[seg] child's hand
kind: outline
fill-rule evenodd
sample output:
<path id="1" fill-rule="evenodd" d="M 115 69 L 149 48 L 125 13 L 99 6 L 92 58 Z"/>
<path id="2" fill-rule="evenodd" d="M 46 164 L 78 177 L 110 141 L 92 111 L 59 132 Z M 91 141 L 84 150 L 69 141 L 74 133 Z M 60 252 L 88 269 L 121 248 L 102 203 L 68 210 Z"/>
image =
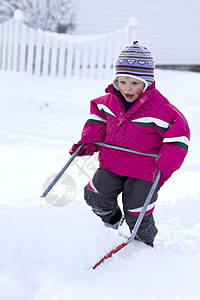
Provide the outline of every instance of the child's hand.
<path id="1" fill-rule="evenodd" d="M 95 151 L 95 145 L 91 145 L 92 144 L 88 145 L 85 145 L 80 151 L 77 155 L 78 156 L 93 155 L 93 154 Z M 80 145 L 81 144 L 74 144 L 71 148 L 69 152 L 71 155 L 77 150 Z"/>

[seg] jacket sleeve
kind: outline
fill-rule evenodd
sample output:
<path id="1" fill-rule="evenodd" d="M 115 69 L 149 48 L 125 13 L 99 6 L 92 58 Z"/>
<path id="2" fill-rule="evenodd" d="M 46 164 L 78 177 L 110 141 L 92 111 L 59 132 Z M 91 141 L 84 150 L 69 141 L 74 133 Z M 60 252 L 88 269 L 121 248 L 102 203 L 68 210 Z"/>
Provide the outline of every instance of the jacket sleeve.
<path id="1" fill-rule="evenodd" d="M 171 176 L 173 172 L 180 168 L 183 162 L 188 151 L 189 142 L 190 136 L 190 132 L 188 124 L 186 120 L 182 114 L 178 110 L 173 117 L 173 121 L 171 125 L 168 129 L 163 136 L 163 143 L 161 148 L 158 154 L 157 163 L 158 168 L 161 170 L 162 175 L 160 183 L 160 186 Z"/>
<path id="2" fill-rule="evenodd" d="M 84 126 L 82 131 L 81 140 L 77 143 L 79 144 L 83 144 L 93 142 L 103 142 L 105 138 L 106 128 L 106 123 L 107 123 L 105 114 L 101 114 L 103 113 L 98 109 L 98 105 L 94 99 L 93 101 L 91 101 L 90 113 L 89 117 Z M 96 145 L 90 145 L 90 147 L 94 149 L 94 152 L 100 150 L 100 147 Z"/>

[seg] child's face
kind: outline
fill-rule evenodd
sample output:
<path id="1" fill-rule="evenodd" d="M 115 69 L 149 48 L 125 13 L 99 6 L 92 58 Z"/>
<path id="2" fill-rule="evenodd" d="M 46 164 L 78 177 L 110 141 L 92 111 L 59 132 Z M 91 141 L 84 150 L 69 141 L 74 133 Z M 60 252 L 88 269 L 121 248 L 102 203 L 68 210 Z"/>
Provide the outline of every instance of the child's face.
<path id="1" fill-rule="evenodd" d="M 128 102 L 132 102 L 136 101 L 143 91 L 145 86 L 145 85 L 142 81 L 129 77 L 124 77 L 119 76 L 118 79 L 119 89 L 121 93 Z"/>

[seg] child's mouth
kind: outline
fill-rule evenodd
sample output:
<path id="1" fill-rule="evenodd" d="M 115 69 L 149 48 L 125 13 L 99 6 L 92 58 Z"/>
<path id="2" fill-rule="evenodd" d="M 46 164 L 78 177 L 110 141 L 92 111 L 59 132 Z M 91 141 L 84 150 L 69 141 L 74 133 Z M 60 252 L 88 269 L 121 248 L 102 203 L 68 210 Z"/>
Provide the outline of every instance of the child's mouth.
<path id="1" fill-rule="evenodd" d="M 133 94 L 125 94 L 125 98 L 127 99 L 131 99 L 133 96 Z"/>

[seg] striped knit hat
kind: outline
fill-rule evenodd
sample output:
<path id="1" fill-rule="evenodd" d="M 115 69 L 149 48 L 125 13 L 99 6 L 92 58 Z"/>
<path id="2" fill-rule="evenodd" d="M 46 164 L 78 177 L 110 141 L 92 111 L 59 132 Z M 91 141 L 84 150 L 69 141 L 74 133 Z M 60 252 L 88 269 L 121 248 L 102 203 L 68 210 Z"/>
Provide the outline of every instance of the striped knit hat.
<path id="1" fill-rule="evenodd" d="M 119 90 L 118 82 L 117 77 L 121 76 L 125 76 L 134 78 L 139 80 L 145 83 L 145 85 L 144 92 L 154 81 L 154 71 L 155 65 L 151 52 L 145 47 L 141 45 L 136 41 L 131 45 L 130 46 L 126 46 L 122 52 L 120 54 L 117 60 L 115 67 L 116 71 L 115 76 L 113 80 L 114 87 Z"/>

